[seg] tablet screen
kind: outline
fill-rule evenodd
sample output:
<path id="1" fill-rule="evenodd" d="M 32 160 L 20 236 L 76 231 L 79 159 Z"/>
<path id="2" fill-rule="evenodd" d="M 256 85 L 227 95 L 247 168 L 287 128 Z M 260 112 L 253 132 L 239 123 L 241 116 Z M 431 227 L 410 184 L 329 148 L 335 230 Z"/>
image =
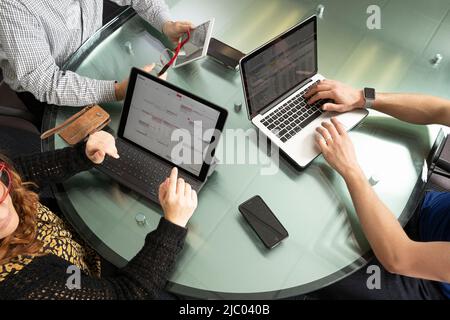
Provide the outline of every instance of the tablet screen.
<path id="1" fill-rule="evenodd" d="M 180 66 L 196 60 L 205 56 L 206 56 L 212 32 L 213 23 L 213 19 L 201 24 L 191 31 L 191 35 L 190 39 L 184 46 L 176 60 L 174 64 L 174 68 Z"/>
<path id="2" fill-rule="evenodd" d="M 137 75 L 131 101 L 124 128 L 123 137 L 141 147 L 152 152 L 162 158 L 181 167 L 195 176 L 199 177 L 207 154 L 211 144 L 212 132 L 217 126 L 221 115 L 220 111 L 204 103 L 143 75 Z M 174 139 L 174 131 L 178 129 L 184 129 L 189 139 L 181 141 Z M 178 158 L 180 154 L 178 146 L 182 143 L 182 156 L 188 156 L 189 160 L 182 162 L 183 158 Z"/>

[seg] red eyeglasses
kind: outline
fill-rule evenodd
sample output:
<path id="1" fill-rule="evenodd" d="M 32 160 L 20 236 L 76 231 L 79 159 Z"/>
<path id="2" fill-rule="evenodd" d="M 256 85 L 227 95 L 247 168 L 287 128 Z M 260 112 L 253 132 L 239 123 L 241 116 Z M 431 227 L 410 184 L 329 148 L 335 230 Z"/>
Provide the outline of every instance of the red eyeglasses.
<path id="1" fill-rule="evenodd" d="M 165 65 L 158 74 L 158 78 L 159 77 L 164 74 L 173 63 L 174 63 L 178 56 L 180 52 L 180 51 L 183 47 L 190 39 L 190 32 L 188 29 L 186 33 L 187 34 L 186 38 L 183 40 L 180 39 L 172 57 L 166 65 L 165 63 Z"/>
<path id="2" fill-rule="evenodd" d="M 8 195 L 11 189 L 12 185 L 11 172 L 7 165 L 4 163 L 0 163 L 0 180 L 2 183 L 2 185 L 0 185 L 1 190 L 0 191 L 0 204 L 4 202 Z"/>

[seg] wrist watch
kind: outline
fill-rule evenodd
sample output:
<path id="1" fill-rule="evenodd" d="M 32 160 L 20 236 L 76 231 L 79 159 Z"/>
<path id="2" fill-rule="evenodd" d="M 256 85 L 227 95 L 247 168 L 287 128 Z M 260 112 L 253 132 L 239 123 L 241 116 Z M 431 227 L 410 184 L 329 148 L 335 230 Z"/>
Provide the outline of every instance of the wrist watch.
<path id="1" fill-rule="evenodd" d="M 367 109 L 368 109 L 372 108 L 376 98 L 376 90 L 373 88 L 364 88 L 363 92 L 364 94 L 365 103 L 364 107 Z"/>

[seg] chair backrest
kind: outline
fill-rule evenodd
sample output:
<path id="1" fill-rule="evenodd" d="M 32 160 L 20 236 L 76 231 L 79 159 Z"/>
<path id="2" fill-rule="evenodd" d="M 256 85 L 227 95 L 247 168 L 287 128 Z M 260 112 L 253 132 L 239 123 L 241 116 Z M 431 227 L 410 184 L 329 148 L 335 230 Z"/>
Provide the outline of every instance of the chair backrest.
<path id="1" fill-rule="evenodd" d="M 24 104 L 18 97 L 16 93 L 3 81 L 0 84 L 0 115 L 10 117 L 14 117 L 23 119 L 31 122 L 34 120 L 34 116 L 29 112 L 27 108 Z"/>
<path id="2" fill-rule="evenodd" d="M 28 111 L 28 110 L 24 104 L 18 97 L 14 90 L 12 90 L 4 81 L 0 81 L 0 105 L 2 105 L 8 107 L 16 108 L 24 111 Z"/>
<path id="3" fill-rule="evenodd" d="M 33 123 L 35 118 L 32 115 L 16 94 L 4 81 L 0 80 L 0 152 L 3 152 L 11 157 L 30 152 L 30 151 L 39 152 L 39 131 Z"/>

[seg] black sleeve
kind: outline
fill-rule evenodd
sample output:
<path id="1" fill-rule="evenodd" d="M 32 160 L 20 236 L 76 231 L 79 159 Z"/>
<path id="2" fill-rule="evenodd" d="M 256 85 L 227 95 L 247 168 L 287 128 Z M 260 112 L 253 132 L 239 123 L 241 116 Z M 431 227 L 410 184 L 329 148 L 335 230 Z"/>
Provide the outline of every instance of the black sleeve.
<path id="1" fill-rule="evenodd" d="M 85 151 L 86 143 L 82 143 L 72 148 L 70 147 L 58 150 L 21 156 L 12 160 L 15 168 L 21 176 L 24 181 L 36 183 L 39 186 L 44 186 L 50 183 L 60 183 L 80 172 L 91 168 L 95 165 L 86 157 Z"/>
<path id="2" fill-rule="evenodd" d="M 98 300 L 111 299 L 115 300 L 156 299 L 165 286 L 169 275 L 173 268 L 178 254 L 182 249 L 187 231 L 186 229 L 173 224 L 162 218 L 156 230 L 147 236 L 143 249 L 131 260 L 127 266 L 119 271 L 117 275 L 100 279 L 83 275 L 81 278 L 80 289 L 69 289 L 66 284 L 70 274 L 65 273 L 70 264 L 55 256 L 37 258 L 23 270 L 2 283 L 9 288 L 0 286 L 0 294 L 9 299 L 61 299 L 76 300 L 81 299 Z"/>

